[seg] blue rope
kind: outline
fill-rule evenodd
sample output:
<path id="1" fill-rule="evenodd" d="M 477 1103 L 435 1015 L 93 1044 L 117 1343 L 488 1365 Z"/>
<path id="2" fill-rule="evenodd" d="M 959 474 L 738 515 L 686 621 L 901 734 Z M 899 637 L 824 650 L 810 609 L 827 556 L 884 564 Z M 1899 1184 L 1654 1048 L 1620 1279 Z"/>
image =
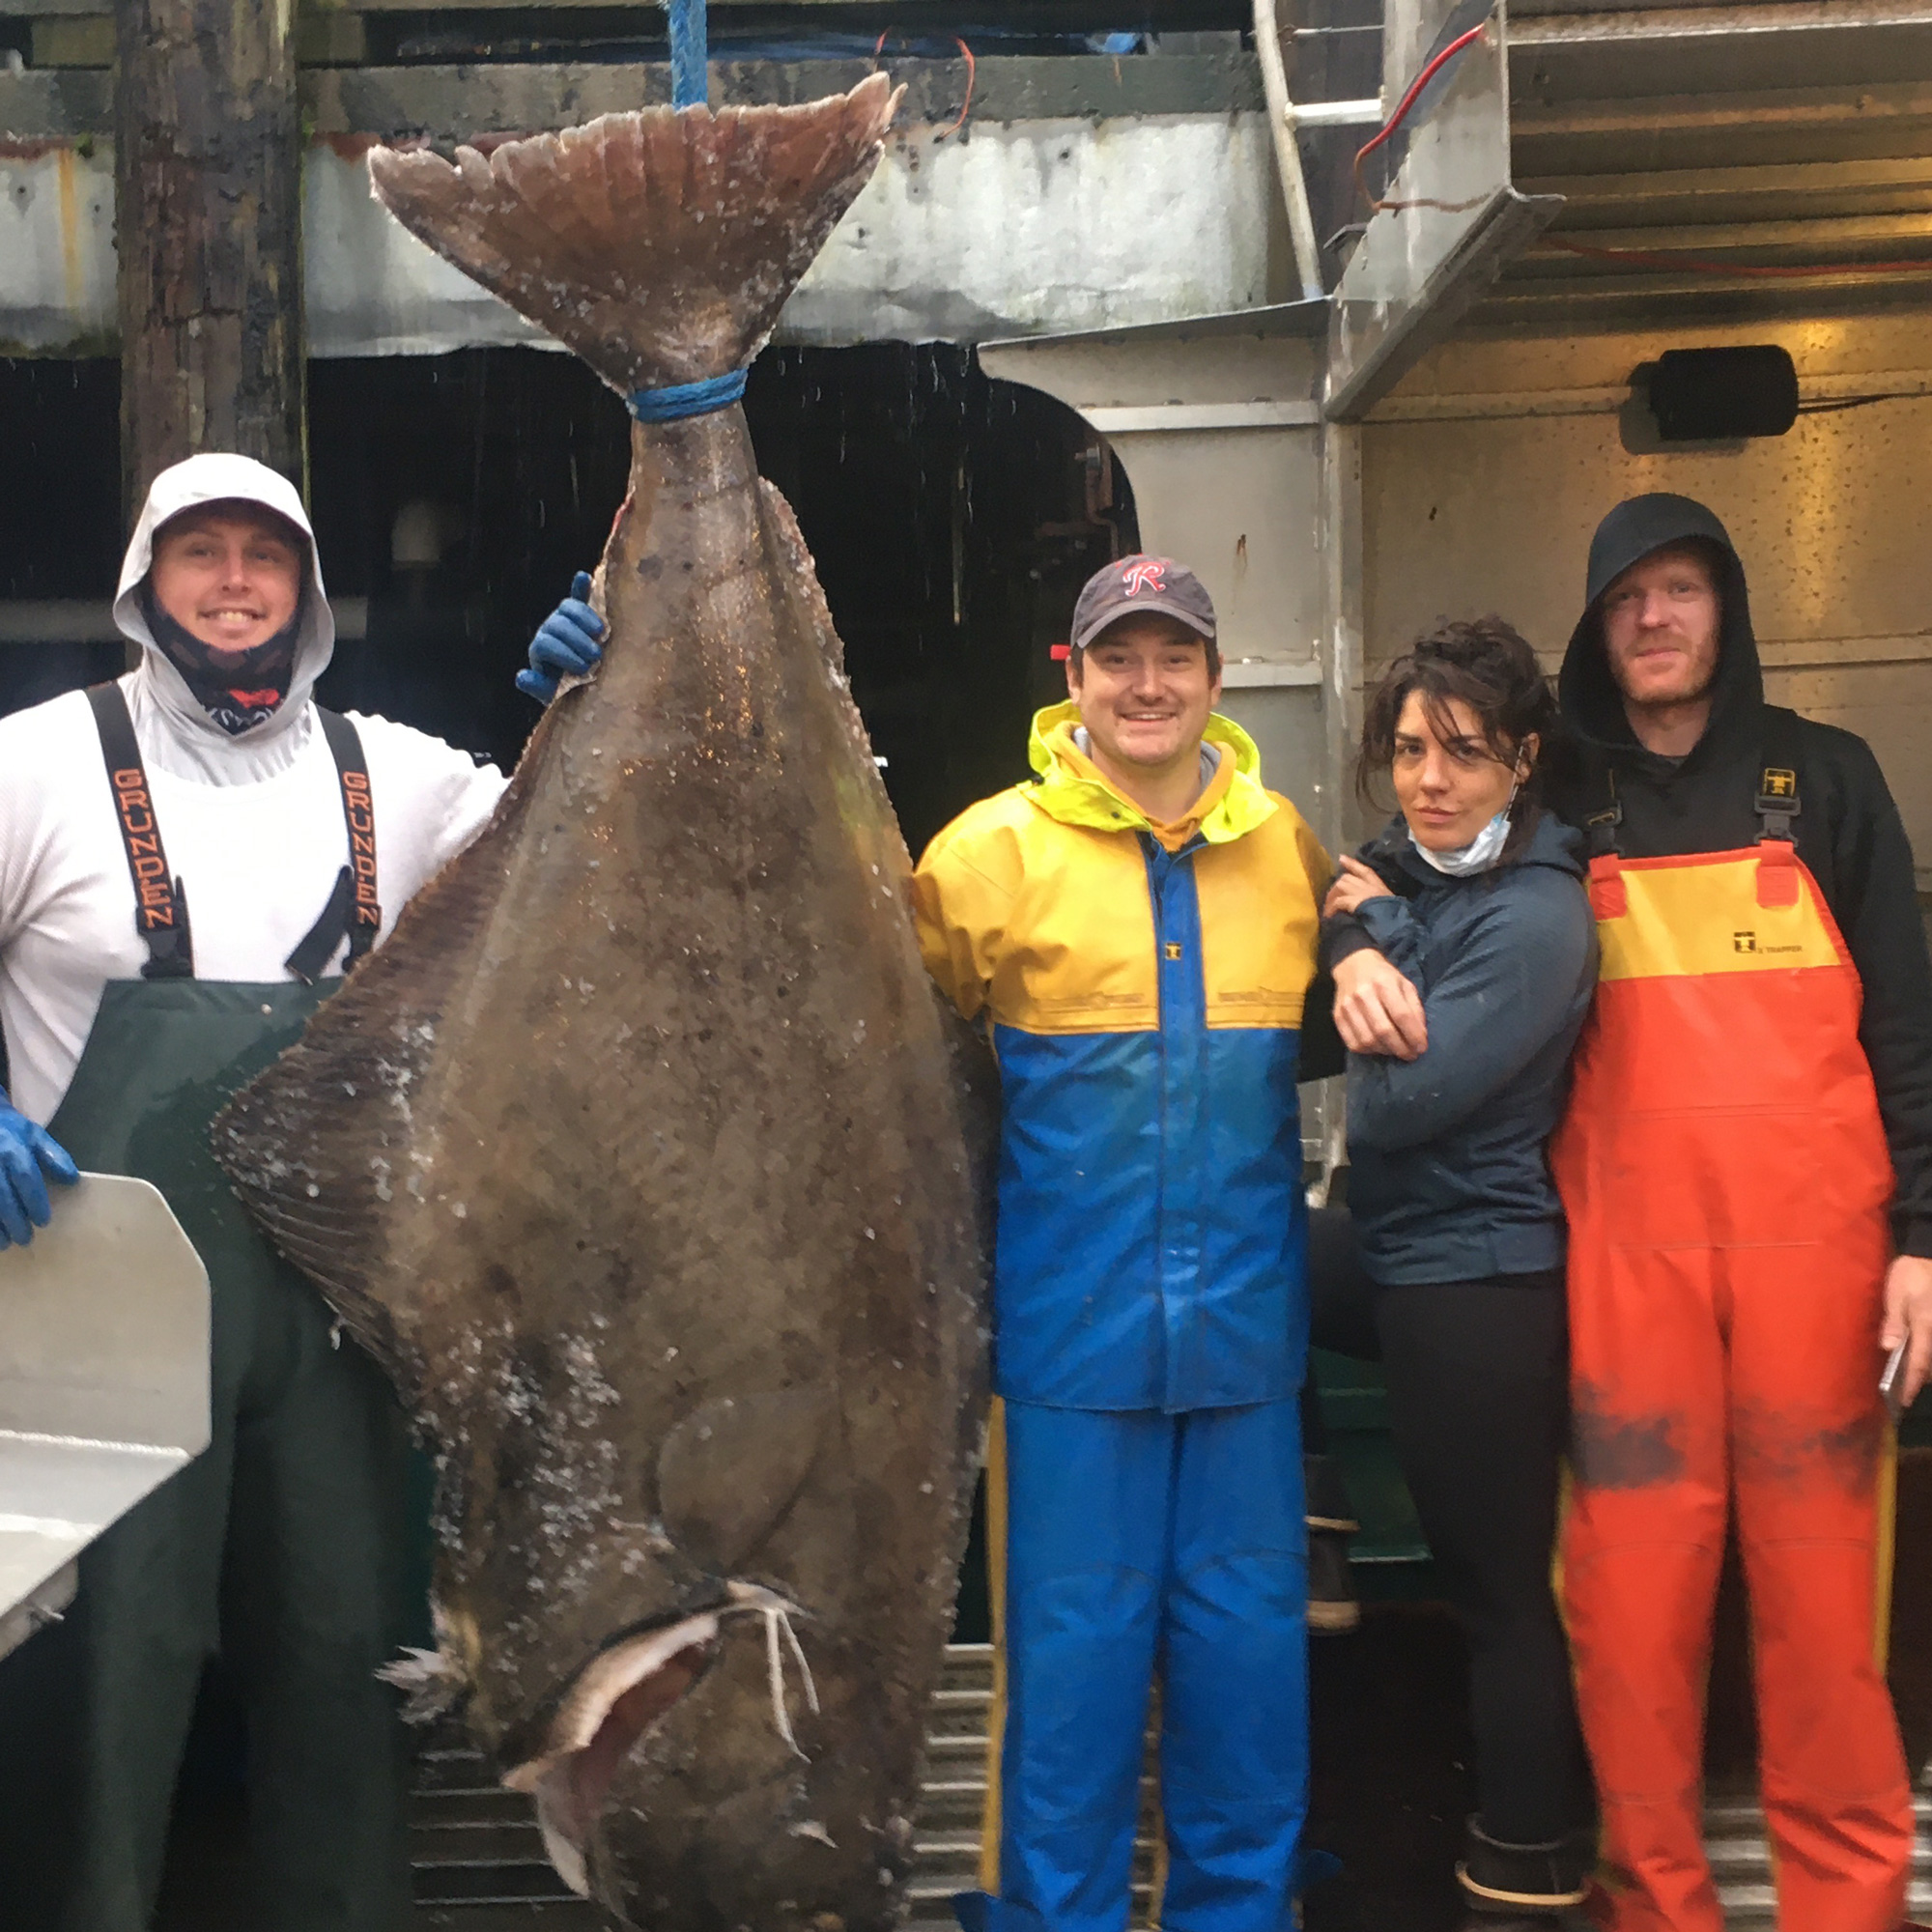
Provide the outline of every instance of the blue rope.
<path id="1" fill-rule="evenodd" d="M 719 376 L 662 388 L 637 390 L 626 399 L 632 416 L 642 423 L 670 421 L 722 410 L 740 400 L 746 389 L 748 371 L 742 367 Z"/>
<path id="2" fill-rule="evenodd" d="M 706 0 L 668 0 L 672 81 L 672 103 L 675 108 L 708 104 Z"/>

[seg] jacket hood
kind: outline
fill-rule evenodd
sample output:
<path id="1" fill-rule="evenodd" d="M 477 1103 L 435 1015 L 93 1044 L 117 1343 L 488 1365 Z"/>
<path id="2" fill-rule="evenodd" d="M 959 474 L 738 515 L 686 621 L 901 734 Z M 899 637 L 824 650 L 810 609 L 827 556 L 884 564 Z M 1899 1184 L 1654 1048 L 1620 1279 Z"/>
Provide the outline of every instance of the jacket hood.
<path id="1" fill-rule="evenodd" d="M 1577 740 L 1600 749 L 1642 755 L 1609 668 L 1602 637 L 1600 602 L 1607 588 L 1625 570 L 1659 549 L 1693 538 L 1716 546 L 1720 554 L 1721 630 L 1711 720 L 1698 749 L 1741 722 L 1751 722 L 1764 703 L 1763 676 L 1749 612 L 1745 570 L 1723 524 L 1709 508 L 1693 499 L 1670 493 L 1652 493 L 1626 499 L 1602 519 L 1590 545 L 1584 610 L 1570 639 L 1558 680 L 1559 704 L 1564 721 Z"/>
<path id="2" fill-rule="evenodd" d="M 1080 720 L 1078 706 L 1070 700 L 1043 708 L 1035 715 L 1029 739 L 1029 758 L 1037 779 L 1029 795 L 1038 808 L 1060 822 L 1109 831 L 1153 829 L 1146 814 L 1108 785 L 1075 745 L 1072 734 Z M 1259 750 L 1237 724 L 1218 714 L 1209 714 L 1203 740 L 1220 751 L 1224 766 L 1233 759 L 1228 785 L 1202 817 L 1199 834 L 1209 843 L 1229 842 L 1253 829 L 1279 809 L 1261 781 Z"/>
<path id="3" fill-rule="evenodd" d="M 1567 825 L 1544 804 L 1523 846 L 1485 872 L 1472 875 L 1469 884 L 1516 867 L 1547 867 L 1581 880 L 1588 874 L 1584 836 Z M 1364 860 L 1380 872 L 1397 871 L 1422 885 L 1438 886 L 1459 882 L 1430 867 L 1413 846 L 1406 821 L 1398 812 L 1363 851 Z"/>
<path id="4" fill-rule="evenodd" d="M 323 580 L 312 527 L 296 489 L 284 476 L 252 459 L 229 453 L 202 453 L 171 466 L 156 476 L 130 536 L 111 614 L 119 632 L 143 649 L 143 662 L 135 677 L 146 688 L 138 695 L 161 713 L 169 730 L 199 755 L 190 762 L 220 759 L 223 747 L 256 749 L 293 733 L 305 718 L 309 694 L 331 659 L 336 631 Z M 156 531 L 173 517 L 199 504 L 238 499 L 261 505 L 295 526 L 308 543 L 307 566 L 290 687 L 282 703 L 267 720 L 233 738 L 208 714 L 152 635 L 139 593 L 152 566 Z"/>

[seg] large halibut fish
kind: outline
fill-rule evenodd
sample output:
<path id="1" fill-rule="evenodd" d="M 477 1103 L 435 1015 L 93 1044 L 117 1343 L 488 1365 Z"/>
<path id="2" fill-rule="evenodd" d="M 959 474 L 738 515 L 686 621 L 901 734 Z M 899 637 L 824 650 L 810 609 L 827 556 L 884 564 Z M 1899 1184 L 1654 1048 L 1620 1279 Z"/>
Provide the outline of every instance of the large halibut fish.
<path id="1" fill-rule="evenodd" d="M 789 508 L 758 476 L 741 410 L 635 427 L 631 479 L 592 592 L 611 626 L 602 668 L 549 707 L 494 822 L 420 896 L 294 1048 L 216 1122 L 216 1150 L 255 1216 L 384 1363 L 440 1449 L 438 1653 L 419 1668 L 425 1704 L 457 1701 L 511 1785 L 533 1793 L 556 1866 L 616 1922 L 686 1932 L 859 1932 L 895 1920 L 924 1741 L 967 1520 L 982 1383 L 984 1241 L 954 1050 L 905 913 L 908 860 L 840 671 L 841 650 Z M 743 367 L 877 158 L 894 103 L 880 76 L 812 106 L 639 112 L 444 161 L 431 153 L 372 155 L 375 189 L 407 227 L 565 342 L 623 392 L 697 383 Z"/>

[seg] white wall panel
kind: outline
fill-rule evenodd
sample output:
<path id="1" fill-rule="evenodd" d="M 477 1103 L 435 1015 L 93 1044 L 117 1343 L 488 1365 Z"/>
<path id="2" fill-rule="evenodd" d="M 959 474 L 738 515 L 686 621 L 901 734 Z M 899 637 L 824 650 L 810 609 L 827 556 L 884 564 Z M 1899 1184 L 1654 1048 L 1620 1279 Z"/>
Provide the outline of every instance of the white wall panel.
<path id="1" fill-rule="evenodd" d="M 1025 121 L 977 126 L 967 140 L 937 144 L 917 128 L 890 144 L 882 165 L 783 312 L 779 339 L 818 344 L 984 336 L 1122 326 L 1248 306 L 1266 299 L 1271 176 L 1264 118 L 1243 113 Z M 543 342 L 538 332 L 408 235 L 372 200 L 357 142 L 316 143 L 305 166 L 304 236 L 310 349 L 317 355 L 438 353 L 469 346 Z M 99 142 L 85 156 L 65 142 L 28 158 L 0 158 L 0 353 L 101 353 L 114 331 L 112 149 Z"/>

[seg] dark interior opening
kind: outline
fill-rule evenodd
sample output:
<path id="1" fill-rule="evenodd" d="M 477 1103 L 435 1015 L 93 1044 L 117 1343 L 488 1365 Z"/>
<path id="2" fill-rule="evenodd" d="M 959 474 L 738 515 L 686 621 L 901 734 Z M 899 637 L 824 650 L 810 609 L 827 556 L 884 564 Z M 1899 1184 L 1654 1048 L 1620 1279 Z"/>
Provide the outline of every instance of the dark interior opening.
<path id="1" fill-rule="evenodd" d="M 1037 392 L 989 381 L 961 346 L 883 344 L 845 349 L 774 348 L 754 364 L 745 404 L 762 469 L 793 501 L 845 647 L 848 672 L 912 852 L 964 805 L 1024 775 L 1027 717 L 1062 686 L 1051 657 L 1085 575 L 1137 540 L 1127 484 L 1103 444 L 1066 408 Z M 311 508 L 342 639 L 318 694 L 326 703 L 404 721 L 508 765 L 538 715 L 512 684 L 535 626 L 600 553 L 628 473 L 628 421 L 620 401 L 574 357 L 525 350 L 479 350 L 438 357 L 335 360 L 311 367 Z M 0 402 L 20 475 L 37 479 L 0 502 L 0 712 L 114 674 L 122 660 L 118 641 L 20 636 L 36 606 L 59 603 L 70 635 L 111 599 L 125 536 L 120 507 L 117 364 L 0 361 Z"/>

